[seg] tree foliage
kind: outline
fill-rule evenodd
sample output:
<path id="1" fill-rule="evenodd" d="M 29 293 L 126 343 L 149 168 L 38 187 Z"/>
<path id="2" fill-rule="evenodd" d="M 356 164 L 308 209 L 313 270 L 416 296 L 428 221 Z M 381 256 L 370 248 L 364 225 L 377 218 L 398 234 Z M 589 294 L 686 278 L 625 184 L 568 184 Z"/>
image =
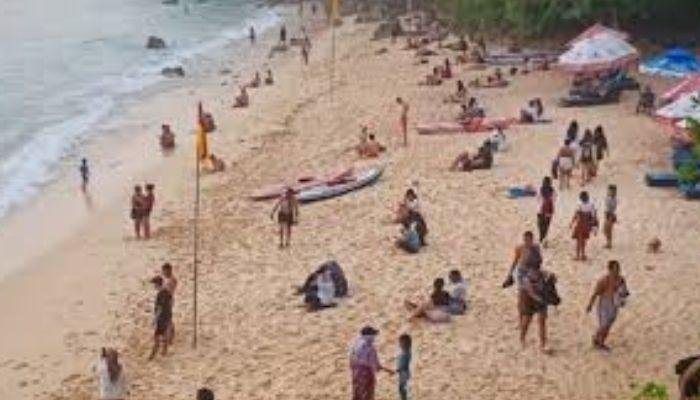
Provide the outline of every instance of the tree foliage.
<path id="1" fill-rule="evenodd" d="M 696 29 L 700 21 L 700 0 L 435 0 L 440 7 L 447 15 L 452 17 L 457 26 L 468 32 L 482 31 L 506 33 L 518 37 L 539 37 L 563 31 L 574 31 L 595 22 L 600 22 L 630 30 L 637 31 L 649 28 Z"/>

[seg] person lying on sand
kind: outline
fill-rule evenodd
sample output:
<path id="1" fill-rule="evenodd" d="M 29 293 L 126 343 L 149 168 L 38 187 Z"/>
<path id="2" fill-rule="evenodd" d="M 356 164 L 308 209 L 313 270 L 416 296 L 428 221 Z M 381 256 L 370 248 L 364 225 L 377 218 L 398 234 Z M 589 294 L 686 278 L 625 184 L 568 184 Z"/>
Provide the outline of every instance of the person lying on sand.
<path id="1" fill-rule="evenodd" d="M 433 284 L 433 290 L 430 296 L 429 300 L 418 303 L 406 300 L 404 304 L 406 308 L 410 313 L 409 320 L 414 321 L 423 318 L 430 322 L 437 323 L 442 323 L 449 322 L 451 318 L 447 310 L 450 303 L 450 294 L 444 290 L 445 283 L 442 278 L 436 278 Z"/>
<path id="2" fill-rule="evenodd" d="M 162 129 L 161 134 L 159 137 L 160 145 L 162 150 L 170 150 L 174 149 L 175 145 L 175 135 L 172 131 L 170 125 L 166 124 L 162 124 Z"/>
<path id="3" fill-rule="evenodd" d="M 265 79 L 265 84 L 268 85 L 273 85 L 274 83 L 273 73 L 272 73 L 271 69 L 268 69 L 267 71 L 267 75 Z"/>
<path id="4" fill-rule="evenodd" d="M 450 167 L 450 171 L 464 171 L 466 172 L 481 169 L 491 169 L 493 162 L 493 156 L 490 141 L 487 140 L 479 149 L 477 155 L 471 159 L 466 151 L 457 156 Z"/>
<path id="5" fill-rule="evenodd" d="M 245 86 L 241 86 L 240 89 L 240 95 L 235 98 L 235 102 L 233 106 L 235 108 L 244 108 L 249 106 L 250 102 L 249 96 L 247 92 L 247 90 Z"/>
<path id="6" fill-rule="evenodd" d="M 309 287 L 305 295 L 304 301 L 308 311 L 312 312 L 327 308 L 335 307 L 337 305 L 334 300 L 336 291 L 335 285 L 329 269 L 324 269 L 321 273 L 317 274 L 315 282 Z"/>

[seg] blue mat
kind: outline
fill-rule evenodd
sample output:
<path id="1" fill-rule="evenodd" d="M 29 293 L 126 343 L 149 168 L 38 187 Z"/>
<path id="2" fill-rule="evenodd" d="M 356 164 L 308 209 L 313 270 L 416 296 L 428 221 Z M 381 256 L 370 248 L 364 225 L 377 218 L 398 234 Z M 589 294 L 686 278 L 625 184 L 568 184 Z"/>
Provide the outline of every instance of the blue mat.
<path id="1" fill-rule="evenodd" d="M 674 172 L 649 172 L 645 174 L 645 181 L 648 186 L 653 187 L 678 187 L 678 175 Z"/>
<path id="2" fill-rule="evenodd" d="M 521 198 L 526 197 L 533 197 L 537 194 L 535 190 L 530 189 L 523 187 L 512 187 L 507 190 L 507 194 L 508 198 L 513 199 Z"/>

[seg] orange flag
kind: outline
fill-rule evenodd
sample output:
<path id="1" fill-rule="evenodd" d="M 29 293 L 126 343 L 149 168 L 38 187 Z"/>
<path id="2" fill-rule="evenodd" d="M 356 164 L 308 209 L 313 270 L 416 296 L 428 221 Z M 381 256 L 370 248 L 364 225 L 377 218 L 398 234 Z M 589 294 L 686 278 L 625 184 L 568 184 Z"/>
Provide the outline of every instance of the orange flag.
<path id="1" fill-rule="evenodd" d="M 202 123 L 197 123 L 196 142 L 196 151 L 197 157 L 201 160 L 207 158 L 209 154 L 207 134 L 201 124 Z"/>

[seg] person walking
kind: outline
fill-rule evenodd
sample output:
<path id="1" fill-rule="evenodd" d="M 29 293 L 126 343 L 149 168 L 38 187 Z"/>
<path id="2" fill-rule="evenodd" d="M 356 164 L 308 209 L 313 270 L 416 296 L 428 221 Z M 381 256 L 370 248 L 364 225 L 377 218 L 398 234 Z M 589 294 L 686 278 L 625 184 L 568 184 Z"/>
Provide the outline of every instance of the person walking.
<path id="1" fill-rule="evenodd" d="M 608 261 L 608 271 L 606 275 L 598 280 L 586 309 L 587 314 L 591 312 L 594 304 L 597 301 L 598 328 L 592 338 L 593 347 L 600 350 L 610 351 L 610 348 L 606 344 L 607 338 L 614 323 L 617 318 L 619 310 L 624 304 L 626 299 L 629 295 L 625 279 L 620 272 L 620 266 L 619 262 L 615 260 Z"/>
<path id="2" fill-rule="evenodd" d="M 162 276 L 156 276 L 151 280 L 157 292 L 154 304 L 154 323 L 155 327 L 153 348 L 148 360 L 153 360 L 160 349 L 162 356 L 166 356 L 169 342 L 167 336 L 172 324 L 172 296 L 168 289 L 164 288 L 164 282 Z"/>
<path id="3" fill-rule="evenodd" d="M 617 193 L 617 186 L 612 184 L 608 186 L 607 195 L 605 201 L 605 219 L 603 229 L 606 240 L 606 248 L 611 250 L 613 239 L 613 230 L 614 226 L 617 222 L 617 208 L 618 204 Z"/>
<path id="4" fill-rule="evenodd" d="M 399 338 L 399 353 L 397 359 L 397 368 L 396 372 L 398 375 L 398 391 L 400 400 L 408 400 L 408 395 L 410 375 L 410 366 L 412 355 L 412 339 L 410 335 L 406 334 L 402 334 Z"/>
<path id="5" fill-rule="evenodd" d="M 86 158 L 82 158 L 81 163 L 79 168 L 79 172 L 81 177 L 81 189 L 84 193 L 85 192 L 87 191 L 87 187 L 89 182 L 90 172 L 88 165 L 88 162 Z"/>
<path id="6" fill-rule="evenodd" d="M 547 175 L 543 180 L 543 181 L 539 191 L 540 207 L 537 216 L 537 222 L 539 234 L 539 239 L 540 243 L 543 247 L 547 247 L 546 239 L 548 234 L 550 225 L 553 217 L 555 206 L 555 199 L 556 193 L 553 187 L 551 178 Z"/>
<path id="7" fill-rule="evenodd" d="M 574 260 L 579 261 L 583 261 L 587 260 L 586 251 L 586 244 L 592 232 L 594 235 L 598 226 L 598 221 L 595 207 L 587 192 L 583 191 L 579 195 L 580 202 L 577 208 L 570 225 L 572 232 L 572 237 L 576 242 L 576 254 Z"/>

